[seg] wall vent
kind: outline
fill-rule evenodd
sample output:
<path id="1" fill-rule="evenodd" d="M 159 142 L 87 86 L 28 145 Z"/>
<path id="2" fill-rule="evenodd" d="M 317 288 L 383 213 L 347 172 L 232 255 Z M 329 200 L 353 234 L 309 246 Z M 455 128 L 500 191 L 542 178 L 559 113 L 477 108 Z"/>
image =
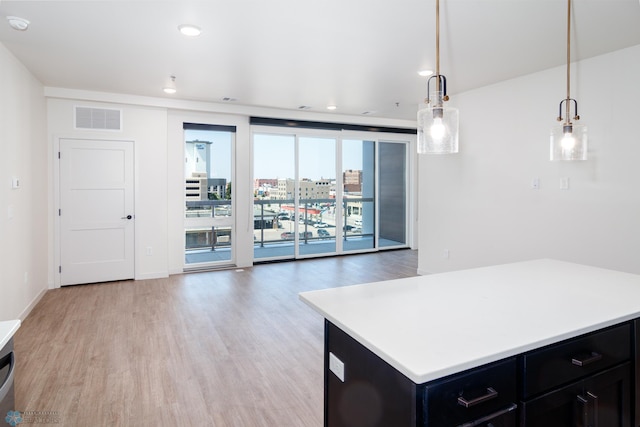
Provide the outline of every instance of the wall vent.
<path id="1" fill-rule="evenodd" d="M 121 110 L 115 109 L 94 108 L 88 107 L 75 107 L 75 129 L 82 129 L 104 130 L 117 131 L 121 131 L 122 129 Z"/>

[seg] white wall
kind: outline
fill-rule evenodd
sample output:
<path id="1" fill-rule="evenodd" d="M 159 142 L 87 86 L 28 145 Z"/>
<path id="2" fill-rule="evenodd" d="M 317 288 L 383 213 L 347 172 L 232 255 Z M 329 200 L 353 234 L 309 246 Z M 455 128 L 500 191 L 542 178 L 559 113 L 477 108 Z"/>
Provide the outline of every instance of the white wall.
<path id="1" fill-rule="evenodd" d="M 419 163 L 420 184 L 419 219 L 419 269 L 420 273 L 439 272 L 538 258 L 553 258 L 640 274 L 640 193 L 637 188 L 640 181 L 640 146 L 637 123 L 640 114 L 640 86 L 637 82 L 640 71 L 640 45 L 573 64 L 572 95 L 578 101 L 581 123 L 589 127 L 589 159 L 585 162 L 549 162 L 549 133 L 552 126 L 557 125 L 558 103 L 566 96 L 565 67 L 549 70 L 454 96 L 450 102 L 460 109 L 460 153 L 453 156 L 421 156 Z M 569 177 L 570 190 L 560 190 L 561 177 Z M 530 189 L 531 180 L 537 177 L 540 181 L 540 190 Z M 444 258 L 444 250 L 449 250 L 449 259 Z"/>
<path id="2" fill-rule="evenodd" d="M 48 130 L 52 149 L 49 161 L 53 164 L 58 160 L 56 154 L 60 138 L 75 138 L 109 140 L 134 140 L 135 155 L 135 279 L 148 279 L 168 276 L 168 216 L 167 212 L 168 200 L 167 175 L 168 160 L 167 135 L 167 109 L 155 107 L 109 103 L 81 100 L 73 100 L 50 98 L 47 102 Z M 121 109 L 123 128 L 122 132 L 75 130 L 73 117 L 75 105 L 91 107 Z M 59 286 L 58 262 L 59 254 L 53 244 L 56 240 L 52 232 L 50 275 L 53 283 Z M 53 202 L 50 207 L 51 228 L 56 230 L 57 195 L 55 194 L 56 170 L 52 168 L 53 172 L 50 177 Z M 147 248 L 151 248 L 151 255 L 147 255 Z"/>
<path id="3" fill-rule="evenodd" d="M 0 320 L 23 319 L 47 288 L 47 188 L 48 174 L 45 103 L 42 86 L 16 58 L 0 43 L 0 79 L 3 83 L 0 99 Z M 12 176 L 20 178 L 20 189 L 12 189 Z"/>

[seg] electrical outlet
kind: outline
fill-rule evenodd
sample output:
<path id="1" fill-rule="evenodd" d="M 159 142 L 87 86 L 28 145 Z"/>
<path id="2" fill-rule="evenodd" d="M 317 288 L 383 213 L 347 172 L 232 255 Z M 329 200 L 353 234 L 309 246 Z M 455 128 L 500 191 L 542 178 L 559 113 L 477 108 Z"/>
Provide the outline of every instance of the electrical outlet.
<path id="1" fill-rule="evenodd" d="M 450 253 L 451 252 L 447 249 L 444 249 L 443 254 L 443 258 L 445 259 L 449 259 Z"/>
<path id="2" fill-rule="evenodd" d="M 343 383 L 345 380 L 344 363 L 339 359 L 332 353 L 330 351 L 329 356 L 329 368 L 331 372 L 333 372 Z"/>
<path id="3" fill-rule="evenodd" d="M 152 256 L 153 254 L 152 246 L 151 248 L 150 246 L 146 248 L 146 255 L 148 256 Z"/>

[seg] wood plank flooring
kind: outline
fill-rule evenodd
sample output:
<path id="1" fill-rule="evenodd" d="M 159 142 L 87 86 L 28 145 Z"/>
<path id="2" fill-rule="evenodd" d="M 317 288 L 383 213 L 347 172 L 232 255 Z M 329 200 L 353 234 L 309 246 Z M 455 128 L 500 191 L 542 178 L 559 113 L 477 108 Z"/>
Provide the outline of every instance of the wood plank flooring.
<path id="1" fill-rule="evenodd" d="M 68 287 L 49 291 L 23 323 L 15 337 L 16 367 L 16 409 L 23 411 L 53 411 L 59 426 L 220 426 L 319 427 L 323 425 L 323 318 L 298 299 L 298 292 L 417 275 L 417 251 L 401 250 L 385 252 L 260 265 L 245 269 L 175 275 L 166 279 L 115 282 Z"/>

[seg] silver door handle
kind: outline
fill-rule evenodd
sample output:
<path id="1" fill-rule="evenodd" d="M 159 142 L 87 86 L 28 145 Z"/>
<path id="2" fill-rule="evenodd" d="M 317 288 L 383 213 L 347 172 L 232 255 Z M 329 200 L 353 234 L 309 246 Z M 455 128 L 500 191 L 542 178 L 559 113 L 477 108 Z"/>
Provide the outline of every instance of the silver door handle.
<path id="1" fill-rule="evenodd" d="M 133 218 L 132 215 L 128 215 L 126 216 L 121 218 L 121 219 L 125 219 L 129 220 Z"/>

